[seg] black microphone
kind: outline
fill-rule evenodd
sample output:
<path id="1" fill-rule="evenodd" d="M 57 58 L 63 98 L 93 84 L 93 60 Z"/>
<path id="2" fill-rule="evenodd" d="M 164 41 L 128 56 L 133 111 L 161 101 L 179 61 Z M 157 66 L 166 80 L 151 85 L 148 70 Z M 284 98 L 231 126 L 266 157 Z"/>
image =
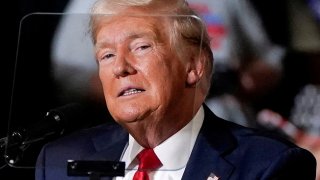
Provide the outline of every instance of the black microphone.
<path id="1" fill-rule="evenodd" d="M 52 138 L 53 139 L 66 134 L 74 131 L 81 128 L 89 126 L 87 118 L 91 115 L 88 107 L 82 104 L 76 103 L 71 103 L 47 111 L 43 119 L 30 126 L 27 128 L 19 128 L 13 131 L 6 137 L 1 139 L 6 144 L 2 144 L 1 147 L 2 148 L 6 147 L 6 153 L 5 157 L 10 165 L 17 163 L 20 158 L 21 154 L 32 144 L 43 140 Z"/>
<path id="2" fill-rule="evenodd" d="M 83 121 L 86 119 L 84 118 L 89 116 L 88 110 L 84 105 L 76 103 L 71 103 L 63 106 L 52 109 L 46 112 L 44 119 L 44 120 L 38 122 L 29 128 L 25 130 L 25 136 L 26 140 L 39 137 L 55 135 L 60 136 L 75 130 L 79 128 L 84 125 Z"/>
<path id="3" fill-rule="evenodd" d="M 9 144 L 12 139 L 14 143 L 18 143 L 27 144 L 43 139 L 50 136 L 59 136 L 71 131 L 75 130 L 81 122 L 80 119 L 84 118 L 86 111 L 85 107 L 83 105 L 76 103 L 71 103 L 63 106 L 52 109 L 48 111 L 45 115 L 43 120 L 37 122 L 31 126 L 27 128 L 20 128 L 12 132 L 9 138 Z"/>

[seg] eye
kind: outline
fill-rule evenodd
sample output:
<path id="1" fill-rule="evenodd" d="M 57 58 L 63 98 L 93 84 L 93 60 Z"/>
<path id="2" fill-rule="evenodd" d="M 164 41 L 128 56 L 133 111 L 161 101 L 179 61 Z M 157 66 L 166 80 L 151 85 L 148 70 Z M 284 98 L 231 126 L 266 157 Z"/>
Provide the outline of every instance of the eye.
<path id="1" fill-rule="evenodd" d="M 137 45 L 136 43 L 136 47 L 135 45 L 133 49 L 132 48 L 133 53 L 139 56 L 144 55 L 151 51 L 152 47 L 152 45 L 148 43 L 138 43 Z"/>
<path id="2" fill-rule="evenodd" d="M 145 50 L 151 47 L 151 45 L 143 45 L 139 46 L 136 50 Z"/>
<path id="3" fill-rule="evenodd" d="M 107 53 L 105 54 L 99 59 L 100 61 L 104 60 L 108 60 L 116 56 L 114 55 L 116 54 L 111 53 Z"/>
<path id="4" fill-rule="evenodd" d="M 109 59 L 115 56 L 114 54 L 108 53 L 110 54 L 107 54 L 102 58 Z"/>

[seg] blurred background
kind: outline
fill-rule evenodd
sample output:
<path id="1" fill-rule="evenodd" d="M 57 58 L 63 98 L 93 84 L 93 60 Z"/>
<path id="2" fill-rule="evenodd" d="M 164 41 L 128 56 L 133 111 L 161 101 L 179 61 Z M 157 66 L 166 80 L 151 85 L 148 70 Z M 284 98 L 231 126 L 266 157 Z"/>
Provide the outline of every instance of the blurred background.
<path id="1" fill-rule="evenodd" d="M 310 150 L 320 162 L 320 0 L 314 0 L 215 0 L 189 0 L 190 5 L 201 15 L 207 24 L 209 33 L 212 38 L 212 48 L 215 59 L 216 71 L 213 77 L 212 86 L 206 104 L 219 116 L 245 126 L 258 128 L 280 134 L 302 147 Z M 0 138 L 4 137 L 16 126 L 27 126 L 44 119 L 47 111 L 70 102 L 78 102 L 85 104 L 86 112 L 79 120 L 85 122 L 90 116 L 90 124 L 82 123 L 85 127 L 101 123 L 110 119 L 109 115 L 104 108 L 104 103 L 101 97 L 100 85 L 94 72 L 96 68 L 91 51 L 83 54 L 84 50 L 93 48 L 90 43 L 85 25 L 75 21 L 82 15 L 75 18 L 68 16 L 50 16 L 26 15 L 37 12 L 51 12 L 86 13 L 93 1 L 73 0 L 48 0 L 44 1 L 36 0 L 14 0 L 2 6 L 11 12 L 2 16 L 4 35 L 2 66 L 3 90 L 1 94 L 2 103 L 0 125 Z M 30 168 L 13 168 L 5 165 L 2 157 L 0 167 L 0 179 L 13 179 L 22 175 L 27 179 L 34 179 L 34 170 Z M 33 165 L 42 145 L 51 139 L 46 139 L 35 144 L 24 153 L 20 165 Z M 22 18 L 23 28 L 19 35 L 19 29 Z M 74 38 L 83 33 L 83 38 Z M 8 128 L 9 120 L 13 120 Z M 79 126 L 72 129 L 83 128 Z M 320 175 L 318 169 L 318 180 Z"/>

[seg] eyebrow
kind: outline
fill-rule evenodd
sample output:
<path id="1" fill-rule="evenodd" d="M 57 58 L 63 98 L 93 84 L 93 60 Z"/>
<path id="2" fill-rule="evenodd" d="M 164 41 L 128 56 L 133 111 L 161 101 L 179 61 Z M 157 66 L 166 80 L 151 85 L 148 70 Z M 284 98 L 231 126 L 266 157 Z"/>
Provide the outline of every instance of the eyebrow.
<path id="1" fill-rule="evenodd" d="M 125 35 L 124 38 L 121 38 L 120 42 L 136 39 L 144 37 L 148 37 L 154 40 L 158 39 L 157 38 L 156 34 L 154 34 L 156 33 L 152 31 L 149 31 L 140 33 L 131 32 L 133 33 L 128 33 L 128 35 Z M 115 43 L 113 42 L 111 42 L 105 38 L 101 42 L 97 42 L 95 46 L 97 51 L 98 50 L 99 50 L 109 46 L 111 46 Z"/>

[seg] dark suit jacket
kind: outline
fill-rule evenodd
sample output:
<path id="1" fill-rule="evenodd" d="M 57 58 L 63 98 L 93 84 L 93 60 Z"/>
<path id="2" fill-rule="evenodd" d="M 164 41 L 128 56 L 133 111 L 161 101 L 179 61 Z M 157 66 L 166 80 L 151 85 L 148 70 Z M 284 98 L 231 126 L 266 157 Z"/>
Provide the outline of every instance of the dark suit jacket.
<path id="1" fill-rule="evenodd" d="M 229 179 L 232 180 L 261 180 L 278 179 L 291 180 L 296 179 L 311 180 L 315 180 L 316 163 L 315 159 L 310 152 L 306 151 L 283 139 L 276 137 L 251 129 L 243 127 L 221 119 L 216 116 L 205 106 L 205 119 L 182 178 L 184 180 L 206 180 L 211 173 L 217 176 L 221 180 Z M 113 125 L 105 125 L 81 131 L 48 144 L 43 148 L 37 162 L 36 177 L 37 180 L 62 180 L 81 179 L 88 180 L 88 177 L 67 177 L 67 159 L 80 160 L 110 160 L 115 161 L 119 160 L 123 150 L 128 141 L 128 133 L 118 125 Z"/>

